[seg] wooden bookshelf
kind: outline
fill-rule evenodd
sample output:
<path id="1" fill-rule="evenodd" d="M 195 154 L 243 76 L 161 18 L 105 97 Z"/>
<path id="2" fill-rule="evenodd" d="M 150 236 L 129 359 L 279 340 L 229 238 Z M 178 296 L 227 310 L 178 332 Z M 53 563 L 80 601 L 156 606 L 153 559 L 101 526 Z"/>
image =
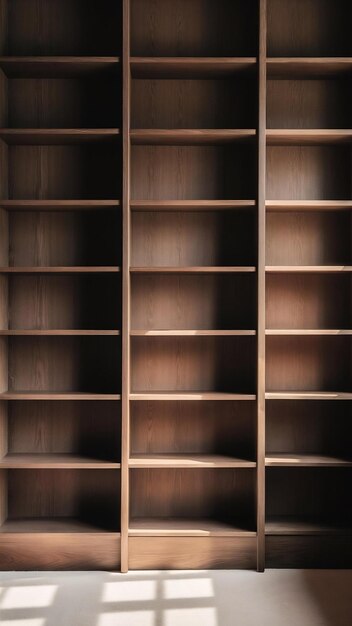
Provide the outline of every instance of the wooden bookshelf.
<path id="1" fill-rule="evenodd" d="M 13 569 L 183 569 L 293 567 L 351 567 L 352 508 L 348 500 L 352 474 L 351 440 L 352 268 L 351 92 L 352 60 L 349 0 L 263 0 L 203 2 L 196 0 L 101 0 L 98 13 L 79 0 L 0 0 L 3 23 L 0 32 L 0 570 Z"/>

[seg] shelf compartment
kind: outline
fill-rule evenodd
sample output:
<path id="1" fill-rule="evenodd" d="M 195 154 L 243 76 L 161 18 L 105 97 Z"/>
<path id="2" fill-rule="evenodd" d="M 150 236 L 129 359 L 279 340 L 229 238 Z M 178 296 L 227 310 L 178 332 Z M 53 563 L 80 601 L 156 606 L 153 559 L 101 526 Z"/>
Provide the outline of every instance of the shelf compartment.
<path id="1" fill-rule="evenodd" d="M 131 262 L 132 268 L 162 268 L 210 267 L 227 269 L 236 266 L 255 266 L 257 256 L 256 243 L 256 217 L 253 211 L 231 212 L 182 212 L 176 213 L 164 212 L 138 212 L 132 214 L 131 239 Z"/>
<path id="2" fill-rule="evenodd" d="M 18 268 L 37 267 L 52 269 L 67 266 L 67 270 L 82 269 L 92 267 L 92 271 L 100 271 L 96 266 L 101 266 L 102 271 L 107 268 L 121 265 L 121 216 L 119 212 L 108 210 L 87 210 L 72 211 L 64 210 L 34 211 L 28 209 L 24 211 L 5 211 L 3 207 L 0 211 L 4 227 L 4 231 L 1 240 L 1 252 L 2 266 L 9 265 L 8 271 L 14 271 Z"/>
<path id="3" fill-rule="evenodd" d="M 88 401 L 35 401 L 23 400 L 22 402 L 0 401 L 0 425 L 3 436 L 0 448 L 0 467 L 47 468 L 94 468 L 101 469 L 118 468 L 121 457 L 121 404 L 113 401 L 102 402 Z"/>
<path id="4" fill-rule="evenodd" d="M 88 8 L 86 0 L 53 0 L 49 3 L 45 0 L 28 0 L 24 2 L 20 0 L 4 0 L 3 7 L 4 32 L 6 35 L 1 42 L 2 53 L 10 56 L 43 55 L 53 56 L 58 55 L 114 55 L 119 54 L 121 43 L 119 35 L 121 31 L 122 19 L 120 6 L 113 0 L 102 0 L 99 6 L 99 20 L 93 3 Z"/>
<path id="5" fill-rule="evenodd" d="M 156 78 L 133 78 L 131 88 L 131 139 L 136 143 L 148 142 L 157 143 L 165 143 L 169 140 L 173 143 L 221 143 L 250 140 L 255 134 L 255 130 L 223 130 L 227 129 L 255 129 L 257 124 L 256 113 L 256 85 L 251 75 L 241 74 L 236 76 L 214 78 L 204 77 L 196 79 Z"/>
<path id="6" fill-rule="evenodd" d="M 337 201 L 351 201 L 351 146 L 339 144 L 337 145 L 320 145 L 314 146 L 306 145 L 296 146 L 292 145 L 278 146 L 267 146 L 267 197 L 269 201 L 277 200 L 281 202 L 285 200 L 294 201 L 298 200 L 309 201 L 328 201 L 332 200 Z"/>
<path id="7" fill-rule="evenodd" d="M 204 79 L 236 77 L 252 73 L 256 67 L 257 61 L 256 57 L 194 57 L 190 56 L 184 57 L 135 57 L 131 57 L 130 64 L 133 79 Z"/>
<path id="8" fill-rule="evenodd" d="M 307 266 L 350 266 L 352 261 L 351 238 L 351 211 L 310 211 L 306 212 L 288 211 L 284 212 L 271 212 L 267 214 L 266 225 L 266 261 L 268 266 L 288 266 L 292 265 Z"/>
<path id="9" fill-rule="evenodd" d="M 314 146 L 334 144 L 350 144 L 352 141 L 352 131 L 348 129 L 291 129 L 270 129 L 266 131 L 267 143 L 272 146 L 298 146 L 303 145 Z"/>
<path id="10" fill-rule="evenodd" d="M 178 273 L 132 273 L 131 288 L 131 332 L 141 330 L 190 330 L 246 330 L 256 328 L 256 274 L 251 272 L 247 273 L 202 273 L 196 274 Z"/>
<path id="11" fill-rule="evenodd" d="M 235 393 L 253 394 L 256 388 L 255 377 L 255 337 L 155 337 L 151 340 L 144 337 L 133 337 L 131 343 L 131 387 L 132 393 L 151 392 L 156 393 L 170 391 L 175 392 L 187 392 L 200 393 L 204 392 Z"/>
<path id="12" fill-rule="evenodd" d="M 287 393 L 299 391 L 304 392 L 350 392 L 351 382 L 351 339 L 343 336 L 288 336 L 284 337 L 278 336 L 268 336 L 266 340 L 266 388 L 268 392 L 278 392 Z"/>
<path id="13" fill-rule="evenodd" d="M 241 143 L 254 139 L 256 135 L 256 131 L 252 129 L 235 130 L 229 129 L 199 129 L 195 130 L 185 129 L 177 129 L 169 130 L 159 129 L 147 130 L 131 129 L 130 134 L 132 145 L 163 145 L 168 146 L 197 145 L 201 144 L 205 145 Z"/>
<path id="14" fill-rule="evenodd" d="M 78 78 L 82 78 L 86 77 L 93 78 L 100 76 L 109 76 L 117 73 L 120 65 L 120 57 L 106 57 L 100 56 L 92 57 L 86 56 L 82 57 L 76 56 L 27 56 L 4 56 L 0 57 L 0 68 L 4 73 L 7 78 L 29 79 Z"/>
<path id="15" fill-rule="evenodd" d="M 119 496 L 120 472 L 117 468 L 104 471 L 93 469 L 1 469 L 2 497 L 5 512 L 0 529 L 0 535 L 13 532 L 48 532 L 58 532 L 55 528 L 59 527 L 61 532 L 71 527 L 74 533 L 81 532 L 80 527 L 86 531 L 103 533 L 120 532 L 120 503 Z M 99 506 L 95 506 L 98 500 Z"/>
<path id="16" fill-rule="evenodd" d="M 132 202 L 136 200 L 211 200 L 254 199 L 256 191 L 256 157 L 254 145 L 240 144 L 208 146 L 132 146 L 131 153 L 131 198 Z"/>
<path id="17" fill-rule="evenodd" d="M 2 363 L 7 364 L 2 371 L 1 382 L 2 391 L 11 395 L 23 392 L 27 393 L 44 394 L 52 392 L 69 394 L 79 392 L 99 394 L 100 393 L 119 393 L 120 381 L 120 366 L 119 359 L 115 357 L 120 353 L 120 337 L 39 337 L 23 336 L 21 337 L 0 337 Z"/>
<path id="18" fill-rule="evenodd" d="M 290 0 L 268 0 L 268 57 L 338 57 L 351 55 L 351 47 L 349 21 L 351 14 L 349 0 L 342 0 L 338 2 L 334 0 L 310 0 L 310 2 L 302 2 L 294 3 Z"/>
<path id="19" fill-rule="evenodd" d="M 291 468 L 272 468 L 266 468 L 267 498 L 266 506 L 267 524 L 266 531 L 270 530 L 270 524 L 273 519 L 272 534 L 320 534 L 342 532 L 352 528 L 352 511 L 348 496 L 351 476 L 351 468 L 315 468 L 303 467 L 299 469 Z"/>
<path id="20" fill-rule="evenodd" d="M 256 467 L 256 462 L 243 459 L 237 459 L 229 456 L 196 454 L 182 454 L 178 453 L 172 454 L 148 454 L 131 455 L 129 462 L 129 466 L 136 469 L 171 468 L 252 468 Z"/>
<path id="21" fill-rule="evenodd" d="M 130 469 L 130 501 L 131 505 L 130 527 L 142 532 L 147 517 L 146 534 L 170 534 L 173 530 L 176 536 L 180 534 L 185 535 L 189 531 L 192 536 L 196 531 L 203 533 L 202 524 L 208 532 L 244 533 L 255 534 L 255 513 L 254 509 L 255 473 L 254 469 Z"/>
<path id="22" fill-rule="evenodd" d="M 171 200 L 134 200 L 130 202 L 130 207 L 133 212 L 147 212 L 156 211 L 164 212 L 168 211 L 173 212 L 194 212 L 198 211 L 203 212 L 208 211 L 212 212 L 217 211 L 249 210 L 256 207 L 256 200 L 250 200 Z"/>
<path id="23" fill-rule="evenodd" d="M 107 76 L 104 66 L 100 75 L 97 67 L 94 74 L 82 77 L 57 77 L 56 68 L 54 63 L 50 78 L 8 77 L 0 71 L 0 86 L 3 96 L 3 106 L 0 117 L 0 137 L 8 143 L 73 143 L 103 141 L 112 141 L 116 139 L 117 130 L 121 125 L 121 117 L 119 113 L 119 105 L 121 97 L 119 77 L 110 71 Z M 3 63 L 0 57 L 0 68 Z M 37 69 L 44 71 L 42 66 Z"/>
<path id="24" fill-rule="evenodd" d="M 92 200 L 116 199 L 120 197 L 119 162 L 119 152 L 113 142 L 76 145 L 7 145 L 1 140 L 0 145 L 0 162 L 3 172 L 7 174 L 7 180 L 3 180 L 1 200 Z"/>
<path id="25" fill-rule="evenodd" d="M 352 57 L 327 57 L 322 57 L 273 57 L 267 59 L 267 73 L 269 79 L 295 79 L 331 78 L 343 76 L 349 76 L 352 72 Z"/>
<path id="26" fill-rule="evenodd" d="M 254 17 L 257 11 L 257 3 L 253 0 L 248 0 L 244 5 L 241 1 L 221 0 L 217 4 L 216 13 L 212 4 L 200 3 L 196 0 L 190 0 L 186 3 L 181 0 L 157 0 L 151 1 L 131 0 L 131 54 L 137 56 L 175 56 L 179 57 L 200 56 L 249 56 L 257 54 L 257 21 Z"/>
<path id="27" fill-rule="evenodd" d="M 321 143 L 349 141 L 350 132 L 341 129 L 350 129 L 352 120 L 348 102 L 351 91 L 349 78 L 344 75 L 339 77 L 325 79 L 321 78 L 307 79 L 270 79 L 267 84 L 267 116 L 268 140 L 273 143 L 283 141 L 316 142 Z"/>
<path id="28" fill-rule="evenodd" d="M 327 466 L 351 464 L 351 456 L 349 446 L 352 432 L 351 415 L 351 407 L 348 401 L 342 401 L 332 404 L 328 402 L 318 400 L 314 402 L 290 399 L 292 400 L 266 400 L 266 455 L 270 460 L 270 464 L 280 464 L 280 457 L 283 466 L 292 464 L 298 468 L 305 465 Z"/>
<path id="29" fill-rule="evenodd" d="M 236 459 L 255 462 L 256 454 L 256 410 L 255 403 L 231 400 L 219 402 L 214 401 L 202 402 L 175 401 L 162 401 L 157 402 L 149 401 L 131 402 L 130 425 L 130 447 L 131 457 L 143 458 L 147 455 L 172 455 L 182 454 L 182 458 L 192 457 L 209 459 L 224 458 L 230 461 Z"/>
<path id="30" fill-rule="evenodd" d="M 306 212 L 310 211 L 314 212 L 333 211 L 348 211 L 352 209 L 352 200 L 316 200 L 318 201 L 310 200 L 266 200 L 266 208 L 267 212 Z"/>
<path id="31" fill-rule="evenodd" d="M 106 531 L 98 524 L 88 522 L 79 518 L 69 517 L 50 517 L 46 518 L 34 518 L 14 519 L 6 520 L 0 528 L 0 535 L 17 535 L 20 540 L 19 535 L 33 535 L 61 534 L 68 538 L 68 535 L 73 534 L 77 540 L 80 534 L 95 535 L 95 534 L 108 535 L 112 535 L 117 539 L 121 534 L 116 531 Z"/>
<path id="32" fill-rule="evenodd" d="M 176 518 L 147 518 L 134 519 L 130 521 L 129 532 L 129 536 L 136 537 L 161 537 L 168 536 L 172 537 L 192 536 L 197 537 L 201 536 L 210 537 L 255 537 L 257 533 L 253 530 L 248 530 L 245 523 L 241 524 L 235 521 L 219 521 L 206 518 L 186 518 L 182 519 Z"/>

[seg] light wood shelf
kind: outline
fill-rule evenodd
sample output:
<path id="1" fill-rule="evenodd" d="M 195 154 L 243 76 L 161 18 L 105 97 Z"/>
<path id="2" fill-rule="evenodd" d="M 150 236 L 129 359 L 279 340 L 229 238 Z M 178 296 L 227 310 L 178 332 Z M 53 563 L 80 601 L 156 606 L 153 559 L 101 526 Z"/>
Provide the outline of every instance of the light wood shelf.
<path id="1" fill-rule="evenodd" d="M 348 273 L 352 272 L 352 266 L 344 265 L 312 265 L 308 266 L 304 265 L 289 265 L 281 266 L 266 266 L 266 272 L 269 273 Z"/>
<path id="2" fill-rule="evenodd" d="M 352 209 L 352 200 L 276 200 L 266 200 L 266 209 L 271 212 L 278 211 L 278 212 L 293 211 L 348 211 Z"/>
<path id="3" fill-rule="evenodd" d="M 325 522 L 319 519 L 302 519 L 298 517 L 274 517 L 266 521 L 266 535 L 285 535 L 292 536 L 296 535 L 309 536 L 339 535 L 344 534 L 349 534 L 352 532 L 352 528 L 344 526 L 341 523 L 330 521 Z"/>
<path id="4" fill-rule="evenodd" d="M 35 329 L 18 329 L 14 330 L 0 330 L 0 336 L 46 336 L 118 336 L 121 334 L 119 330 L 91 330 L 69 329 L 56 329 L 58 330 L 50 329 L 41 330 Z"/>
<path id="5" fill-rule="evenodd" d="M 350 144 L 352 140 L 352 130 L 348 129 L 268 129 L 266 133 L 268 145 L 274 146 L 305 145 L 311 145 Z"/>
<path id="6" fill-rule="evenodd" d="M 120 468 L 120 463 L 116 462 L 108 461 L 70 454 L 29 454 L 9 453 L 0 459 L 0 468 L 9 469 L 116 469 Z"/>
<path id="7" fill-rule="evenodd" d="M 130 63 L 132 76 L 136 78 L 202 78 L 232 76 L 255 68 L 256 64 L 256 57 L 243 58 L 229 57 L 222 57 L 220 58 L 212 57 L 132 57 Z"/>
<path id="8" fill-rule="evenodd" d="M 23 400 L 38 401 L 44 401 L 48 400 L 59 401 L 63 400 L 66 401 L 110 401 L 121 400 L 121 394 L 99 393 L 77 392 L 45 392 L 11 391 L 5 391 L 0 394 L 0 400 L 23 401 Z"/>
<path id="9" fill-rule="evenodd" d="M 130 203 L 131 210 L 135 212 L 141 212 L 158 211 L 162 212 L 167 211 L 191 211 L 218 211 L 250 209 L 256 207 L 256 200 L 132 200 Z"/>
<path id="10" fill-rule="evenodd" d="M 266 329 L 266 335 L 271 336 L 348 336 L 352 335 L 352 329 Z"/>
<path id="11" fill-rule="evenodd" d="M 271 453 L 266 456 L 266 466 L 277 467 L 352 467 L 352 459 L 345 459 L 334 456 L 314 454 L 297 454 L 277 453 L 273 454 Z"/>
<path id="12" fill-rule="evenodd" d="M 114 210 L 120 207 L 120 200 L 0 200 L 0 207 L 9 211 L 83 211 L 106 210 Z"/>
<path id="13" fill-rule="evenodd" d="M 193 129 L 192 130 L 186 129 L 132 129 L 130 132 L 131 142 L 135 145 L 200 145 L 223 144 L 239 142 L 246 142 L 255 138 L 257 132 L 253 129 Z"/>
<path id="14" fill-rule="evenodd" d="M 314 78 L 331 77 L 343 75 L 348 75 L 352 73 L 352 57 L 281 57 L 272 57 L 267 59 L 267 66 L 268 78 L 283 78 L 287 79 L 296 78 Z"/>
<path id="15" fill-rule="evenodd" d="M 182 336 L 186 337 L 217 336 L 256 336 L 256 330 L 186 330 L 131 330 L 130 334 L 133 337 L 173 337 Z"/>
<path id="16" fill-rule="evenodd" d="M 352 400 L 352 393 L 348 392 L 320 391 L 296 391 L 278 392 L 266 391 L 266 399 L 269 400 L 320 400 L 324 401 L 337 400 Z"/>
<path id="17" fill-rule="evenodd" d="M 0 527 L 0 534 L 7 534 L 44 535 L 53 533 L 67 535 L 72 534 L 76 536 L 81 533 L 90 535 L 103 534 L 111 534 L 116 538 L 120 537 L 120 533 L 111 529 L 106 529 L 102 526 L 84 521 L 78 518 L 64 517 L 52 517 L 48 518 L 33 518 L 7 519 Z"/>
<path id="18" fill-rule="evenodd" d="M 132 392 L 129 398 L 133 401 L 256 401 L 256 394 L 225 393 L 223 392 L 173 392 Z"/>
<path id="19" fill-rule="evenodd" d="M 148 267 L 131 267 L 130 270 L 133 273 L 166 274 L 203 274 L 201 273 L 210 274 L 243 273 L 254 273 L 257 269 L 253 266 L 222 266 L 218 267 L 214 266 L 170 266 L 166 267 L 160 266 Z"/>
<path id="20" fill-rule="evenodd" d="M 219 521 L 208 518 L 190 518 L 184 519 L 167 517 L 169 518 L 135 518 L 130 521 L 129 532 L 129 536 L 144 536 L 148 537 L 159 536 L 177 536 L 189 536 L 200 537 L 204 536 L 217 537 L 256 537 L 256 531 L 250 530 L 245 523 L 241 523 L 235 520 L 223 521 Z"/>
<path id="21" fill-rule="evenodd" d="M 191 454 L 141 454 L 130 457 L 129 463 L 130 467 L 137 468 L 255 468 L 257 464 L 253 461 L 233 458 L 229 456 L 215 455 Z"/>
<path id="22" fill-rule="evenodd" d="M 73 274 L 108 274 L 120 272 L 120 267 L 114 266 L 76 266 L 72 267 L 66 266 L 31 266 L 13 267 L 9 266 L 7 267 L 0 267 L 0 274 Z"/>

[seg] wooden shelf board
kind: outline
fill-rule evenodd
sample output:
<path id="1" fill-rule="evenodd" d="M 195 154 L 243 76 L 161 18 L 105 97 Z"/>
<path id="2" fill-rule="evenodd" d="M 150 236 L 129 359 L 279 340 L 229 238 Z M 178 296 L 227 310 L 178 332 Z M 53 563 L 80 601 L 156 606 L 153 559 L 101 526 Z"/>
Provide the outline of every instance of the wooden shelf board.
<path id="1" fill-rule="evenodd" d="M 136 401 L 238 401 L 256 401 L 256 394 L 225 393 L 223 392 L 204 392 L 200 391 L 190 392 L 173 392 L 171 391 L 151 392 L 145 391 L 147 392 L 134 392 L 130 393 L 130 399 Z"/>
<path id="2" fill-rule="evenodd" d="M 352 459 L 344 459 L 340 457 L 314 454 L 301 454 L 271 453 L 266 456 L 265 462 L 266 466 L 279 467 L 328 467 L 332 466 L 343 467 L 352 467 Z"/>
<path id="3" fill-rule="evenodd" d="M 105 529 L 104 526 L 87 522 L 76 518 L 64 517 L 54 517 L 52 518 L 29 518 L 7 519 L 0 527 L 0 534 L 29 534 L 33 533 L 38 534 L 56 533 L 57 534 L 75 534 L 79 533 L 92 534 L 107 534 L 111 533 L 117 537 L 121 534 L 116 531 Z"/>
<path id="4" fill-rule="evenodd" d="M 265 332 L 267 336 L 345 336 L 352 335 L 352 330 L 348 329 L 266 329 Z"/>
<path id="5" fill-rule="evenodd" d="M 75 274 L 83 273 L 81 274 L 106 273 L 116 273 L 120 272 L 120 267 L 116 266 L 44 266 L 28 266 L 14 267 L 8 266 L 6 267 L 0 267 L 0 273 L 9 274 L 33 274 L 37 273 L 42 274 L 52 273 L 65 274 L 71 273 Z"/>
<path id="6" fill-rule="evenodd" d="M 197 274 L 204 273 L 208 274 L 217 273 L 252 273 L 256 272 L 255 266 L 182 266 L 159 266 L 149 267 L 143 266 L 145 267 L 131 267 L 130 270 L 133 273 L 163 273 L 167 274 L 176 273 Z"/>
<path id="7" fill-rule="evenodd" d="M 266 392 L 265 396 L 267 400 L 352 400 L 352 393 L 347 392 L 307 391 L 289 391 L 285 392 L 279 391 L 281 392 Z"/>
<path id="8" fill-rule="evenodd" d="M 49 392 L 19 391 L 6 391 L 1 393 L 0 394 L 0 400 L 9 400 L 13 401 L 28 400 L 38 401 L 36 400 L 53 400 L 58 401 L 65 400 L 69 401 L 73 400 L 82 401 L 101 401 L 120 400 L 122 395 L 118 394 L 77 392 Z"/>
<path id="9" fill-rule="evenodd" d="M 114 141 L 120 134 L 119 129 L 12 129 L 0 129 L 0 139 L 4 141 L 9 145 L 50 145 L 77 144 L 97 142 L 98 143 Z"/>
<path id="10" fill-rule="evenodd" d="M 337 211 L 352 210 L 352 200 L 337 201 L 335 200 L 318 200 L 314 201 L 308 200 L 266 200 L 266 211 L 276 211 L 280 212 L 289 211 Z"/>
<path id="11" fill-rule="evenodd" d="M 28 329 L 19 330 L 0 330 L 0 336 L 68 336 L 118 336 L 121 334 L 119 330 L 69 330 L 68 329 L 64 330 L 60 329 L 58 330 L 44 329 L 46 330 Z"/>
<path id="12" fill-rule="evenodd" d="M 255 57 L 158 57 L 132 57 L 130 61 L 130 65 L 133 78 L 193 78 L 218 77 L 231 76 L 237 73 L 255 69 L 257 61 Z"/>
<path id="13" fill-rule="evenodd" d="M 318 57 L 314 58 L 306 57 L 272 57 L 267 59 L 267 68 L 268 78 L 298 78 L 330 77 L 352 73 L 352 57 Z"/>
<path id="14" fill-rule="evenodd" d="M 248 209 L 256 207 L 256 200 L 132 200 L 130 203 L 131 210 L 136 212 L 138 211 L 142 212 L 157 211 L 163 212 L 168 211 L 215 211 L 241 209 Z"/>
<path id="15" fill-rule="evenodd" d="M 221 144 L 247 141 L 253 139 L 256 135 L 255 129 L 187 129 L 133 129 L 130 131 L 131 143 L 135 145 L 197 145 L 202 144 L 206 145 L 213 144 Z"/>
<path id="16" fill-rule="evenodd" d="M 120 200 L 0 200 L 0 207 L 9 211 L 80 211 L 107 210 L 112 210 L 120 207 Z"/>
<path id="17" fill-rule="evenodd" d="M 44 78 L 79 77 L 104 72 L 114 72 L 119 66 L 120 61 L 119 57 L 102 57 L 56 56 L 41 57 L 31 56 L 14 56 L 8 57 L 4 56 L 0 58 L 0 67 L 8 77 L 23 78 Z"/>
<path id="18" fill-rule="evenodd" d="M 256 336 L 256 330 L 132 330 L 130 333 L 131 336 L 142 337 L 169 336 L 183 336 L 187 337 L 210 336 Z"/>
<path id="19" fill-rule="evenodd" d="M 338 522 L 326 521 L 319 519 L 309 519 L 281 516 L 283 517 L 274 517 L 266 521 L 265 528 L 266 535 L 332 535 L 349 534 L 352 532 L 352 528 L 347 527 Z"/>
<path id="20" fill-rule="evenodd" d="M 345 272 L 347 273 L 352 272 L 352 266 L 344 265 L 337 265 L 329 266 L 325 265 L 321 266 L 316 265 L 310 266 L 291 265 L 287 266 L 266 266 L 266 272 L 269 273 L 338 273 Z"/>
<path id="21" fill-rule="evenodd" d="M 220 455 L 198 454 L 193 454 L 140 454 L 131 456 L 129 462 L 130 468 L 252 468 L 256 467 L 256 462 L 243 459 Z"/>
<path id="22" fill-rule="evenodd" d="M 352 142 L 352 130 L 348 129 L 266 129 L 267 145 L 279 145 L 283 146 L 288 145 L 313 145 L 336 144 L 348 144 Z"/>
<path id="23" fill-rule="evenodd" d="M 120 463 L 114 462 L 71 454 L 25 454 L 9 453 L 0 460 L 0 468 L 11 469 L 115 469 L 120 468 Z"/>
<path id="24" fill-rule="evenodd" d="M 136 518 L 130 520 L 129 531 L 129 536 L 225 536 L 256 537 L 256 532 L 250 529 L 248 524 L 235 520 L 224 521 L 205 518 Z"/>

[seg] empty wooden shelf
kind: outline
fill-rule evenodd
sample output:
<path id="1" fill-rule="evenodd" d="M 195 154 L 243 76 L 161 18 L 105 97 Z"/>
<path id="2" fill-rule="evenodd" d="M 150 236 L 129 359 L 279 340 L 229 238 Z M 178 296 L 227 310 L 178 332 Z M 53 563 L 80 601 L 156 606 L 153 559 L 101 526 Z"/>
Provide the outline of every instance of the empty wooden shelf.
<path id="1" fill-rule="evenodd" d="M 0 373 L 0 570 L 82 569 L 119 570 L 296 567 L 352 567 L 351 453 L 352 367 L 352 224 L 351 9 L 349 0 L 121 0 L 0 0 Z"/>

